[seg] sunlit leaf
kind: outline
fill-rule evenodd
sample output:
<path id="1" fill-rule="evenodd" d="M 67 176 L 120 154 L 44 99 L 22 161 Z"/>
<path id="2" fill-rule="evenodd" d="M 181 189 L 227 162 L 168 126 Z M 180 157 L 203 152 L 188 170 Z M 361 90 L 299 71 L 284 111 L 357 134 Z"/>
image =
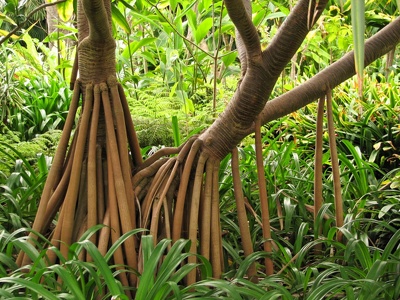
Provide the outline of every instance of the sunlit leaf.
<path id="1" fill-rule="evenodd" d="M 0 19 L 1 21 L 5 21 L 10 23 L 14 25 L 18 25 L 13 21 L 15 20 L 13 20 L 5 14 L 1 12 L 0 13 Z"/>
<path id="2" fill-rule="evenodd" d="M 221 58 L 223 62 L 226 67 L 230 66 L 235 60 L 237 56 L 237 52 L 235 51 L 236 52 L 227 53 L 229 54 L 225 55 Z"/>
<path id="3" fill-rule="evenodd" d="M 177 116 L 172 116 L 172 128 L 174 140 L 175 147 L 178 147 L 180 144 L 180 136 L 179 125 Z"/>
<path id="4" fill-rule="evenodd" d="M 126 34 L 130 34 L 131 33 L 131 29 L 129 24 L 128 22 L 122 13 L 121 13 L 116 5 L 112 5 L 111 10 L 112 8 L 112 19 L 124 30 Z"/>
<path id="5" fill-rule="evenodd" d="M 196 43 L 198 43 L 205 38 L 205 37 L 209 32 L 213 24 L 213 22 L 212 18 L 207 18 L 199 24 L 196 31 L 195 36 Z"/>
<path id="6" fill-rule="evenodd" d="M 2 36 L 6 36 L 10 33 L 8 31 L 0 29 L 0 35 Z M 19 37 L 19 36 L 14 34 L 10 36 L 12 37 L 10 38 L 14 39 L 18 39 Z"/>
<path id="7" fill-rule="evenodd" d="M 133 55 L 137 50 L 155 41 L 156 39 L 157 38 L 153 38 L 149 37 L 150 38 L 144 38 L 138 41 L 131 42 L 128 47 L 126 47 L 122 53 L 122 57 L 126 58 L 124 59 L 129 59 L 129 57 Z"/>
<path id="8" fill-rule="evenodd" d="M 57 4 L 57 10 L 60 17 L 62 21 L 66 22 L 70 20 L 70 19 L 73 15 L 74 11 L 74 4 L 73 6 L 74 0 L 67 0 L 63 2 Z M 55 2 L 53 0 L 49 2 Z"/>

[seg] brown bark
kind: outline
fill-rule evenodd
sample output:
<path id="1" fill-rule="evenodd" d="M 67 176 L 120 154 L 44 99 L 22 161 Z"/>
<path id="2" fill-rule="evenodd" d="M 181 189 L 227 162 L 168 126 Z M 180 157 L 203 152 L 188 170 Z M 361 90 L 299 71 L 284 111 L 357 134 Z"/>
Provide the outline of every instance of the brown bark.
<path id="1" fill-rule="evenodd" d="M 283 68 L 285 61 L 289 61 L 292 54 L 291 49 L 283 51 L 284 41 L 289 35 L 295 41 L 295 37 L 282 31 L 297 32 L 304 37 L 307 26 L 307 18 L 303 18 L 302 25 L 293 30 L 300 18 L 295 20 L 291 26 L 289 17 L 277 35 L 282 37 L 275 39 L 263 54 L 265 65 L 259 67 L 249 64 L 248 70 L 233 98 L 226 109 L 214 123 L 201 137 L 205 142 L 205 150 L 215 153 L 219 159 L 227 155 L 233 147 L 246 136 L 254 131 L 253 117 L 261 112 L 262 124 L 286 115 L 316 100 L 325 94 L 327 90 L 335 87 L 355 74 L 353 51 L 306 82 L 281 96 L 267 102 L 265 98 L 269 96 L 280 72 Z M 381 56 L 395 48 L 400 41 L 400 18 L 398 18 L 368 40 L 365 45 L 365 67 Z M 276 66 L 270 69 L 264 69 L 265 66 L 276 61 Z M 261 104 L 265 106 L 262 110 L 257 106 Z M 296 7 L 297 11 L 303 7 Z M 299 2 L 298 6 L 303 3 Z M 266 74 L 258 74 L 264 72 Z"/>
<path id="2" fill-rule="evenodd" d="M 324 95 L 328 89 L 332 89 L 341 83 L 355 75 L 354 57 L 354 53 L 350 52 L 318 74 L 301 85 L 286 93 L 268 102 L 265 106 L 261 114 L 262 122 L 264 124 L 295 111 L 318 99 Z M 364 65 L 367 66 L 380 57 L 393 49 L 400 41 L 400 17 L 399 17 L 365 42 L 365 54 Z M 245 134 L 249 134 L 255 130 L 249 126 Z"/>
<path id="3" fill-rule="evenodd" d="M 78 55 L 78 67 L 83 90 L 85 90 L 86 84 L 91 83 L 95 84 L 107 81 L 109 77 L 115 75 L 116 71 L 115 66 L 115 50 L 116 46 L 111 31 L 111 2 L 107 0 L 83 0 L 79 1 L 78 12 L 78 30 L 79 34 Z"/>
<path id="4" fill-rule="evenodd" d="M 317 3 L 311 0 L 311 8 L 309 8 L 310 0 L 300 0 L 286 20 L 266 50 L 262 52 L 256 30 L 250 19 L 246 13 L 244 5 L 239 5 L 234 1 L 225 1 L 228 12 L 239 33 L 245 49 L 247 67 L 235 93 L 232 99 L 225 110 L 209 129 L 200 137 L 204 142 L 204 148 L 220 159 L 226 156 L 247 134 L 247 129 L 254 126 L 254 119 L 262 110 L 273 89 L 280 74 L 302 43 L 310 29 L 309 11 L 315 12 L 314 23 L 322 12 L 328 1 L 322 0 Z"/>

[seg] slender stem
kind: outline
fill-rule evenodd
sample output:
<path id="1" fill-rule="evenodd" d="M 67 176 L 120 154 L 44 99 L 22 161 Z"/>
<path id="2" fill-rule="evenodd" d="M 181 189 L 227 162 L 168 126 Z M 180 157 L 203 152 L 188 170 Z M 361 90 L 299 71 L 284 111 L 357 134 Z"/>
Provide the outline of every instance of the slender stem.
<path id="1" fill-rule="evenodd" d="M 332 162 L 333 182 L 334 186 L 335 208 L 336 225 L 338 228 L 343 227 L 343 205 L 341 185 L 340 178 L 340 170 L 339 166 L 337 150 L 335 132 L 333 116 L 332 107 L 332 98 L 331 91 L 327 91 L 327 105 L 328 127 L 329 138 L 331 157 Z M 336 239 L 341 243 L 343 235 L 339 228 Z"/>
<path id="2" fill-rule="evenodd" d="M 212 29 L 213 27 L 213 33 L 212 31 L 213 36 L 214 56 L 213 58 L 214 62 L 214 70 L 213 74 L 214 78 L 213 83 L 213 113 L 215 118 L 217 102 L 216 100 L 217 94 L 217 86 L 218 68 L 218 64 L 219 52 L 221 43 L 222 29 L 222 16 L 223 12 L 224 2 L 222 2 L 221 11 L 220 10 L 218 31 L 219 31 L 217 44 L 215 38 L 215 30 L 213 25 Z M 215 14 L 214 7 L 214 1 L 213 4 L 213 21 L 214 19 L 214 12 Z"/>
<path id="3" fill-rule="evenodd" d="M 89 83 L 86 87 L 86 100 L 79 126 L 80 128 L 78 135 L 74 154 L 70 179 L 67 192 L 63 204 L 65 211 L 64 221 L 62 222 L 61 239 L 60 251 L 64 257 L 67 257 L 69 246 L 72 241 L 72 236 L 74 229 L 75 219 L 74 221 L 77 199 L 78 201 L 79 188 L 79 184 L 81 177 L 82 164 L 86 145 L 89 125 L 93 102 L 93 86 Z"/>
<path id="4" fill-rule="evenodd" d="M 126 193 L 126 184 L 132 185 L 124 180 L 120 156 L 120 152 L 118 148 L 117 138 L 115 132 L 114 123 L 115 121 L 113 117 L 109 96 L 109 91 L 106 83 L 99 84 L 102 92 L 101 96 L 103 104 L 106 126 L 107 141 L 109 144 L 109 148 L 111 155 L 107 157 L 111 162 L 112 171 L 114 175 L 112 176 L 115 187 L 118 205 L 119 217 L 123 234 L 128 232 L 134 228 L 129 211 L 128 196 Z M 130 237 L 124 243 L 125 252 L 131 254 L 126 256 L 128 265 L 137 270 L 137 260 L 134 237 Z M 130 273 L 131 284 L 136 284 L 136 276 L 132 273 Z M 110 167 L 107 172 L 111 172 Z"/>
<path id="5" fill-rule="evenodd" d="M 171 171 L 172 172 L 168 172 L 167 173 L 167 180 L 164 186 L 163 187 L 162 191 L 158 198 L 158 202 L 159 201 L 154 209 L 152 216 L 152 223 L 150 231 L 154 233 L 154 237 L 156 237 L 157 230 L 158 224 L 160 217 L 161 205 L 165 208 L 166 198 L 167 193 L 170 188 L 173 181 L 176 175 L 178 168 L 180 164 L 178 160 L 177 160 L 173 158 L 171 160 L 170 158 L 171 166 L 173 163 L 173 167 Z M 164 212 L 166 216 L 169 212 L 165 210 Z M 153 221 L 156 225 L 153 229 Z M 167 235 L 169 235 L 168 231 L 167 230 Z M 171 169 L 169 168 L 168 167 L 168 171 Z"/>
<path id="6" fill-rule="evenodd" d="M 115 120 L 116 132 L 118 144 L 118 152 L 120 157 L 120 161 L 122 170 L 122 175 L 124 179 L 125 183 L 125 192 L 127 199 L 134 199 L 132 187 L 131 176 L 130 160 L 129 159 L 127 134 L 126 125 L 127 123 L 125 119 L 124 109 L 119 95 L 118 86 L 115 77 L 111 77 L 108 81 L 108 85 L 110 89 L 112 102 L 113 114 Z M 131 219 L 132 229 L 136 229 L 136 218 L 135 201 L 127 201 L 129 212 Z M 136 252 L 131 255 L 136 255 Z M 129 121 L 131 118 L 129 115 Z"/>
<path id="7" fill-rule="evenodd" d="M 170 159 L 164 164 L 160 168 L 156 174 L 150 186 L 149 191 L 146 197 L 141 206 L 142 213 L 142 217 L 141 228 L 147 228 L 151 213 L 151 209 L 154 205 L 154 202 L 160 201 L 160 195 L 166 183 L 169 174 L 171 169 L 174 164 L 174 161 Z M 155 230 L 150 232 L 154 237 L 156 242 L 157 233 Z M 156 218 L 154 217 L 155 211 L 153 211 L 152 218 Z M 152 220 L 153 225 L 152 229 L 156 224 Z M 157 221 L 158 223 L 158 218 Z"/>
<path id="8" fill-rule="evenodd" d="M 207 220 L 211 220 L 211 210 L 212 188 L 212 181 L 213 177 L 214 161 L 210 159 L 206 164 L 206 169 L 204 191 L 204 196 L 202 197 L 201 210 L 201 220 L 204 220 L 200 224 L 200 254 L 209 260 L 210 258 L 211 233 L 211 223 Z"/>
<path id="9" fill-rule="evenodd" d="M 100 94 L 100 89 L 97 84 L 94 88 L 94 105 L 92 114 L 90 131 L 89 135 L 88 158 L 88 179 L 87 186 L 88 184 L 87 194 L 88 205 L 87 214 L 88 212 L 87 221 L 87 227 L 90 228 L 98 224 L 97 215 L 98 217 L 97 196 L 97 163 L 96 159 L 97 153 L 97 134 L 99 118 L 101 101 Z M 96 234 L 93 234 L 90 239 L 96 245 Z"/>
<path id="10" fill-rule="evenodd" d="M 111 230 L 110 210 L 109 206 L 105 213 L 102 222 L 105 225 L 101 230 L 99 234 L 98 244 L 97 246 L 99 250 L 100 253 L 104 256 L 106 255 L 108 248 L 110 238 Z"/>
<path id="11" fill-rule="evenodd" d="M 199 219 L 200 197 L 203 185 L 203 176 L 205 164 L 208 158 L 208 155 L 204 153 L 201 153 L 196 168 L 192 195 L 192 199 L 190 209 L 189 237 L 191 241 L 190 252 L 192 254 L 197 254 L 197 234 L 199 226 Z M 196 269 L 193 269 L 187 276 L 187 284 L 190 285 L 196 282 Z M 195 255 L 191 255 L 188 259 L 188 263 L 196 263 L 197 259 Z"/>
<path id="12" fill-rule="evenodd" d="M 120 97 L 123 108 L 128 139 L 132 157 L 133 161 L 135 167 L 141 165 L 143 161 L 137 136 L 129 109 L 129 106 L 123 89 L 122 85 L 118 83 L 118 87 L 119 97 Z"/>
<path id="13" fill-rule="evenodd" d="M 104 170 L 103 169 L 103 162 L 102 155 L 103 151 L 101 146 L 97 145 L 96 148 L 96 176 L 97 184 L 96 182 L 97 190 L 97 215 L 98 213 L 97 219 L 100 221 L 104 219 L 105 217 L 106 210 L 105 203 L 105 198 L 104 194 L 105 190 L 105 184 L 103 180 L 105 177 L 103 174 Z"/>
<path id="14" fill-rule="evenodd" d="M 152 176 L 157 173 L 160 167 L 164 164 L 169 161 L 169 157 L 165 157 L 163 158 L 158 160 L 154 162 L 150 165 L 145 168 L 142 169 L 135 174 L 132 179 L 132 186 L 135 188 L 145 179 Z"/>
<path id="15" fill-rule="evenodd" d="M 237 148 L 235 147 L 232 151 L 232 157 L 231 161 L 233 182 L 237 213 L 240 232 L 240 235 L 242 242 L 245 258 L 246 257 L 253 253 L 253 248 L 246 210 L 240 175 L 239 166 L 239 157 Z M 252 263 L 249 268 L 247 272 L 249 278 L 254 282 L 258 282 L 257 273 L 255 263 Z"/>
<path id="16" fill-rule="evenodd" d="M 272 248 L 271 231 L 270 224 L 269 209 L 267 193 L 263 161 L 262 147 L 261 128 L 261 122 L 259 117 L 257 117 L 255 125 L 255 137 L 256 159 L 258 179 L 259 194 L 260 198 L 263 230 L 264 247 L 264 251 L 268 253 L 268 254 L 272 254 Z M 265 260 L 266 275 L 273 275 L 273 263 L 271 257 L 266 257 Z"/>
<path id="17" fill-rule="evenodd" d="M 185 164 L 182 174 L 179 187 L 178 192 L 174 214 L 173 226 L 172 239 L 175 243 L 181 236 L 183 219 L 184 207 L 188 185 L 190 177 L 190 172 L 191 172 L 194 160 L 202 143 L 201 140 L 196 140 L 193 144 L 190 150 L 187 158 Z"/>
<path id="18" fill-rule="evenodd" d="M 220 205 L 219 196 L 219 173 L 220 161 L 216 160 L 214 164 L 212 179 L 212 188 L 211 211 L 211 260 L 213 275 L 214 278 L 221 278 L 223 267 L 222 239 L 221 227 L 220 218 L 220 212 L 219 203 Z"/>
<path id="19" fill-rule="evenodd" d="M 323 157 L 323 124 L 325 97 L 320 97 L 318 104 L 317 114 L 316 133 L 315 153 L 314 174 L 314 226 L 316 229 L 314 232 L 314 237 L 316 240 L 322 231 L 322 224 L 317 219 L 318 213 L 322 206 L 323 200 L 323 187 L 322 189 L 323 181 L 322 159 Z M 320 253 L 322 244 L 318 243 L 315 247 L 316 252 Z"/>
<path id="20" fill-rule="evenodd" d="M 110 223 L 111 227 L 111 240 L 113 244 L 120 238 L 121 234 L 121 230 L 120 217 L 118 213 L 118 198 L 115 184 L 114 179 L 115 177 L 112 159 L 112 157 L 114 154 L 111 150 L 111 141 L 107 138 L 107 152 L 108 174 L 108 183 L 109 181 L 108 190 L 108 197 L 111 221 Z M 124 255 L 122 249 L 122 247 L 118 247 L 113 255 L 114 263 L 117 265 L 121 266 L 125 265 Z M 128 280 L 125 272 L 119 272 L 119 278 L 124 286 L 129 286 Z M 117 268 L 121 270 L 121 267 Z"/>

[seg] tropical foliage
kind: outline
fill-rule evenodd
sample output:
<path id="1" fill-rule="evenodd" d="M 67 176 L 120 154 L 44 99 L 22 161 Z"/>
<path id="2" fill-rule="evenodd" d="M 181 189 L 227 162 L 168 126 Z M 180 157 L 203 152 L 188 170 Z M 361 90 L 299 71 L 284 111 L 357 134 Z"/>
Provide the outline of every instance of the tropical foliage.
<path id="1" fill-rule="evenodd" d="M 47 174 L 64 124 L 71 96 L 64 79 L 71 71 L 73 52 L 62 46 L 57 53 L 35 38 L 28 27 L 18 38 L 1 45 L 1 71 L 0 175 L 0 298 L 43 299 L 125 299 L 134 293 L 138 299 L 396 299 L 400 296 L 400 127 L 399 56 L 396 52 L 378 60 L 365 70 L 364 87 L 360 98 L 357 79 L 347 81 L 333 91 L 333 110 L 345 224 L 341 227 L 335 226 L 335 190 L 326 116 L 324 115 L 322 168 L 323 204 L 318 212 L 314 211 L 314 192 L 317 113 L 317 103 L 262 126 L 262 153 L 272 232 L 274 274 L 267 276 L 263 264 L 267 254 L 263 251 L 262 210 L 257 182 L 256 153 L 253 136 L 247 136 L 238 147 L 239 168 L 252 246 L 255 252 L 246 257 L 243 252 L 238 215 L 238 205 L 234 200 L 232 166 L 234 158 L 230 154 L 222 161 L 219 171 L 219 191 L 223 249 L 225 259 L 222 279 L 212 279 L 211 263 L 197 254 L 198 264 L 184 264 L 190 256 L 190 241 L 179 240 L 173 244 L 166 238 L 155 244 L 152 236 L 140 229 L 124 234 L 103 256 L 89 238 L 104 227 L 99 225 L 89 229 L 68 250 L 68 257 L 64 257 L 48 240 L 50 232 L 40 237 L 34 246 L 27 240 Z M 232 96 L 240 72 L 234 41 L 234 28 L 221 1 L 137 1 L 133 3 L 116 0 L 113 4 L 113 33 L 117 40 L 117 69 L 119 78 L 127 92 L 129 107 L 141 142 L 142 154 L 145 158 L 161 147 L 178 145 L 210 124 Z M 334 3 L 325 12 L 316 30 L 312 31 L 277 83 L 274 96 L 290 90 L 336 60 L 352 46 L 350 0 L 341 6 Z M 258 1 L 253 3 L 253 20 L 259 31 L 266 46 L 290 10 L 290 5 L 274 1 Z M 366 36 L 375 33 L 399 14 L 393 1 L 366 1 L 365 10 Z M 113 263 L 112 256 L 122 243 L 131 236 L 142 240 L 141 258 L 143 263 L 138 270 L 127 269 Z M 2 15 L 3 30 L 8 30 L 17 17 L 9 4 Z M 125 287 L 121 281 L 121 272 L 134 273 L 140 277 L 137 287 Z M 32 264 L 23 268 L 17 267 L 16 256 L 21 249 L 30 257 Z M 185 285 L 185 275 L 197 269 L 199 281 L 190 285 Z M 249 278 L 247 274 L 253 263 L 257 265 L 256 278 Z M 47 265 L 48 255 L 56 255 L 59 263 Z M 25 0 L 13 7 L 25 8 Z M 82 261 L 87 254 L 92 261 Z M 23 18 L 23 9 L 18 17 Z"/>

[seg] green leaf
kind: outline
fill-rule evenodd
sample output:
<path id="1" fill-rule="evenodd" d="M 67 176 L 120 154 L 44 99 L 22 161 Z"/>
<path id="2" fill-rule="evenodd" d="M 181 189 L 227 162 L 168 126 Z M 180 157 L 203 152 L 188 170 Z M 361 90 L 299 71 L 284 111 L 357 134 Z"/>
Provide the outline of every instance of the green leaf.
<path id="1" fill-rule="evenodd" d="M 93 243 L 88 240 L 85 240 L 78 243 L 84 246 L 84 247 L 93 259 L 94 263 L 98 267 L 99 271 L 102 275 L 108 289 L 109 289 L 110 293 L 113 297 L 117 297 L 120 295 L 124 294 L 124 293 L 120 286 L 117 282 L 112 273 L 105 259 L 100 252 Z"/>
<path id="2" fill-rule="evenodd" d="M 135 10 L 135 8 L 125 1 L 123 0 L 121 0 L 117 1 L 123 4 L 123 5 L 131 10 Z M 134 5 L 136 4 L 137 6 L 140 5 L 141 5 L 141 1 L 136 1 L 135 0 Z M 138 7 L 139 10 L 141 10 L 141 7 Z"/>
<path id="3" fill-rule="evenodd" d="M 74 12 L 74 6 L 73 4 L 74 0 L 67 0 L 63 2 L 58 4 L 57 5 L 57 10 L 60 17 L 62 21 L 67 22 L 72 16 Z M 53 2 L 52 0 L 51 2 Z"/>
<path id="4" fill-rule="evenodd" d="M 378 260 L 374 262 L 365 278 L 377 281 L 380 278 L 384 276 L 385 276 L 386 272 L 387 261 L 384 261 Z"/>
<path id="5" fill-rule="evenodd" d="M 178 1 L 176 0 L 170 0 L 169 2 L 172 10 L 175 10 L 177 6 Z"/>
<path id="6" fill-rule="evenodd" d="M 365 22 L 365 0 L 351 0 L 351 4 L 352 6 L 351 11 L 353 34 L 354 53 L 355 63 L 355 67 L 357 75 L 359 97 L 362 98 L 363 84 L 363 80 L 364 58 L 364 44 Z"/>
<path id="7" fill-rule="evenodd" d="M 287 16 L 284 12 L 273 12 L 275 13 L 268 14 L 265 18 L 265 20 L 275 19 L 279 18 L 283 18 Z"/>
<path id="8" fill-rule="evenodd" d="M 174 276 L 177 268 L 192 254 L 186 253 L 182 253 L 185 246 L 191 241 L 181 239 L 175 242 L 164 258 L 156 256 L 155 259 L 161 260 L 162 258 L 163 262 L 157 271 L 157 276 L 154 284 L 151 288 L 151 290 L 147 296 L 150 299 L 165 299 L 168 295 L 171 289 L 171 288 L 167 283 L 172 280 L 177 283 L 183 278 L 183 276 L 190 272 L 195 266 L 189 264 L 190 268 L 185 268 L 185 273 L 180 273 L 179 276 Z M 170 240 L 165 240 L 168 241 L 170 244 Z M 162 246 L 160 249 L 164 249 Z"/>
<path id="9" fill-rule="evenodd" d="M 5 278 L 0 278 L 0 283 L 9 283 L 13 284 L 18 285 L 29 290 L 46 299 L 51 300 L 56 300 L 60 299 L 58 297 L 54 295 L 54 293 L 47 290 L 43 287 L 41 283 L 35 283 L 30 281 L 26 279 L 14 277 L 3 277 Z"/>
<path id="10" fill-rule="evenodd" d="M 186 17 L 188 21 L 189 26 L 193 33 L 194 34 L 196 33 L 197 27 L 197 17 L 194 11 L 192 10 L 188 10 L 186 14 Z"/>
<path id="11" fill-rule="evenodd" d="M 15 20 L 13 20 L 5 14 L 1 12 L 0 13 L 0 19 L 1 21 L 5 21 L 11 23 L 11 24 L 16 26 L 17 24 L 13 21 Z"/>
<path id="12" fill-rule="evenodd" d="M 108 262 L 112 257 L 117 248 L 121 246 L 123 242 L 124 242 L 133 235 L 141 232 L 145 231 L 145 229 L 139 228 L 137 229 L 132 230 L 128 232 L 127 232 L 120 237 L 118 239 L 109 249 L 104 257 L 104 259 Z"/>
<path id="13" fill-rule="evenodd" d="M 369 270 L 371 268 L 372 262 L 371 255 L 367 247 L 364 242 L 363 242 L 359 240 L 356 242 L 355 253 L 355 254 L 357 258 L 358 259 L 365 270 Z"/>
<path id="14" fill-rule="evenodd" d="M 122 55 L 125 59 L 129 59 L 129 57 L 135 53 L 138 49 L 155 41 L 156 39 L 157 38 L 150 37 L 148 38 L 144 38 L 138 41 L 131 42 L 128 47 L 126 47 L 122 53 Z"/>
<path id="15" fill-rule="evenodd" d="M 184 16 L 190 21 L 188 22 L 193 22 L 193 25 L 195 25 L 195 21 L 196 15 L 192 9 L 192 7 L 199 1 L 195 0 L 192 3 L 185 7 L 185 8 L 181 13 L 177 13 L 176 17 L 175 17 L 174 21 L 175 23 L 176 19 L 182 19 L 183 15 Z M 190 14 L 190 18 L 192 18 L 192 20 L 189 19 L 189 15 L 188 17 L 187 14 Z M 193 27 L 196 28 L 196 26 Z M 194 21 L 193 19 L 194 16 Z"/>
<path id="16" fill-rule="evenodd" d="M 309 228 L 309 224 L 305 222 L 302 222 L 299 227 L 298 230 L 298 232 L 294 246 L 294 253 L 298 253 L 301 249 L 304 241 L 305 236 L 307 235 Z M 299 265 L 298 267 L 300 267 Z"/>
<path id="17" fill-rule="evenodd" d="M 204 20 L 199 24 L 195 33 L 195 37 L 196 43 L 201 43 L 199 42 L 205 38 L 205 37 L 209 32 L 213 24 L 213 22 L 212 18 L 207 18 Z"/>
<path id="18" fill-rule="evenodd" d="M 80 287 L 79 286 L 77 279 L 71 272 L 64 267 L 59 265 L 54 265 L 49 268 L 53 270 L 60 276 L 60 279 L 62 279 L 63 284 L 67 286 L 68 287 L 68 291 L 70 291 L 74 298 L 74 299 L 79 300 L 84 300 L 86 299 L 82 292 Z"/>
<path id="19" fill-rule="evenodd" d="M 174 142 L 175 147 L 178 147 L 180 144 L 180 136 L 179 125 L 177 116 L 172 116 L 172 127 Z"/>
<path id="20" fill-rule="evenodd" d="M 247 256 L 240 264 L 236 271 L 236 273 L 235 278 L 242 279 L 246 276 L 246 273 L 250 266 L 258 260 L 260 260 L 264 258 L 268 255 L 266 252 L 262 251 L 256 251 L 258 252 L 254 252 Z"/>
<path id="21" fill-rule="evenodd" d="M 221 57 L 222 60 L 225 66 L 228 67 L 234 62 L 237 56 L 237 52 L 235 51 L 233 52 L 231 52 Z"/>
<path id="22" fill-rule="evenodd" d="M 380 212 L 379 210 L 378 218 L 380 218 L 380 219 L 387 214 L 388 210 L 389 212 L 393 206 L 396 206 L 396 204 L 388 204 L 381 208 Z"/>
<path id="23" fill-rule="evenodd" d="M 170 243 L 170 240 L 165 239 L 161 241 L 154 248 L 154 238 L 150 235 L 142 236 L 143 270 L 144 270 L 140 278 L 140 282 L 137 291 L 136 295 L 136 299 L 141 300 L 141 299 L 145 300 L 149 295 L 151 291 L 154 284 L 154 276 L 158 265 L 161 260 L 165 250 Z"/>
<path id="24" fill-rule="evenodd" d="M 130 26 L 128 22 L 124 16 L 120 11 L 115 3 L 112 3 L 112 8 L 111 6 L 112 14 L 112 19 L 124 30 L 126 34 L 130 34 L 131 33 L 131 29 Z"/>
<path id="25" fill-rule="evenodd" d="M 394 253 L 393 249 L 395 249 L 397 250 L 399 246 L 400 234 L 400 229 L 394 233 L 394 234 L 386 245 L 386 246 L 382 254 L 382 258 L 381 258 L 384 262 L 384 260 L 388 260 L 392 253 L 393 251 Z"/>
<path id="26" fill-rule="evenodd" d="M 185 113 L 185 114 L 189 114 L 194 112 L 195 110 L 194 105 L 191 99 L 184 99 L 184 101 L 183 108 L 182 108 Z"/>
<path id="27" fill-rule="evenodd" d="M 337 291 L 344 288 L 348 282 L 349 281 L 338 278 L 335 278 L 330 281 L 324 283 L 319 286 L 310 293 L 305 299 L 310 300 L 316 300 L 325 299 L 324 295 L 325 296 L 330 293 L 334 291 Z"/>

